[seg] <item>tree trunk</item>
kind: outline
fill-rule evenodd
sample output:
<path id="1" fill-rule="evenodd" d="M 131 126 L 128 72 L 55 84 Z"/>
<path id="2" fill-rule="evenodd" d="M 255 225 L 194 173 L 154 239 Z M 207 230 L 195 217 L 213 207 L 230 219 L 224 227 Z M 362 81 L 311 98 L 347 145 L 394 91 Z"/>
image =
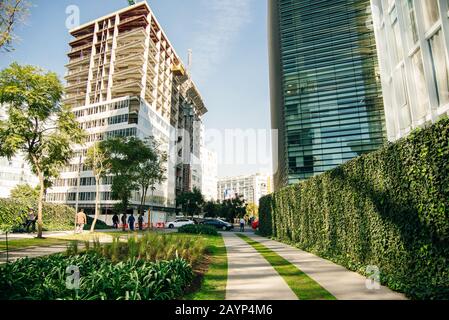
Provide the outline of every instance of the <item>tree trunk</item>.
<path id="1" fill-rule="evenodd" d="M 38 173 L 40 189 L 39 191 L 38 206 L 38 231 L 37 238 L 43 238 L 43 218 L 42 218 L 44 190 L 44 179 L 43 174 L 39 168 L 38 169 Z"/>
<path id="2" fill-rule="evenodd" d="M 91 226 L 90 233 L 94 232 L 96 223 L 98 219 L 99 215 L 99 195 L 100 195 L 99 191 L 100 177 L 95 176 L 96 182 L 96 190 L 95 209 L 95 216 L 93 222 Z"/>
<path id="3" fill-rule="evenodd" d="M 141 203 L 140 204 L 139 213 L 143 214 L 143 207 L 145 203 L 146 196 L 148 188 L 148 187 L 143 186 L 142 189 Z"/>

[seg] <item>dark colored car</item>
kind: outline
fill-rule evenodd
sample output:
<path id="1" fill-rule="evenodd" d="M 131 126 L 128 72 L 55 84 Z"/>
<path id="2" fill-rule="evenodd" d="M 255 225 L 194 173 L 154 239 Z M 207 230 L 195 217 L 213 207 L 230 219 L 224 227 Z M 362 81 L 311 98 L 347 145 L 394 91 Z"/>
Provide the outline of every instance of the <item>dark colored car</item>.
<path id="1" fill-rule="evenodd" d="M 218 229 L 220 229 L 224 231 L 229 231 L 234 229 L 234 226 L 231 224 L 222 220 L 218 219 L 209 219 L 211 220 L 206 220 L 201 222 L 201 224 L 212 226 Z"/>

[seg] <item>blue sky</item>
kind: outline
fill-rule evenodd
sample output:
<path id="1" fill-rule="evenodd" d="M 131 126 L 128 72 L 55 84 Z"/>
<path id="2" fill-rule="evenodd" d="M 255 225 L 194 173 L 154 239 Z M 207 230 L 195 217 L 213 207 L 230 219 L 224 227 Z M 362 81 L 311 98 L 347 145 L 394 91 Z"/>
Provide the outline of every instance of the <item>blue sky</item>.
<path id="1" fill-rule="evenodd" d="M 192 75 L 204 99 L 209 111 L 204 120 L 206 129 L 270 129 L 269 108 L 269 93 L 266 13 L 267 7 L 265 0 L 148 0 L 149 4 L 178 54 L 186 63 L 188 49 L 193 49 L 193 60 Z M 32 0 L 31 14 L 24 26 L 20 26 L 16 32 L 20 39 L 15 45 L 15 51 L 11 53 L 0 53 L 0 69 L 15 61 L 24 64 L 33 64 L 57 72 L 62 79 L 65 72 L 64 66 L 68 60 L 66 56 L 70 39 L 65 23 L 67 18 L 66 9 L 69 5 L 79 6 L 81 24 L 127 6 L 127 0 Z M 252 173 L 260 169 L 259 165 L 231 164 L 220 164 L 218 175 L 222 176 Z M 213 146 L 222 158 L 225 151 Z"/>

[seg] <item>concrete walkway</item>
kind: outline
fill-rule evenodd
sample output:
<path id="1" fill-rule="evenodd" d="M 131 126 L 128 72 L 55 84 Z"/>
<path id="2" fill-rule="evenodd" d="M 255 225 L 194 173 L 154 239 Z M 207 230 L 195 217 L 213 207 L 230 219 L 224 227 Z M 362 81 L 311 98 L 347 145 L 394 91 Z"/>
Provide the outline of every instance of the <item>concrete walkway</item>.
<path id="1" fill-rule="evenodd" d="M 67 243 L 64 243 L 52 245 L 32 246 L 21 248 L 9 250 L 8 255 L 9 263 L 19 259 L 27 257 L 29 258 L 33 258 L 55 254 L 65 252 L 71 240 L 67 240 Z M 73 235 L 73 231 L 65 231 L 63 232 L 57 232 L 47 233 L 43 236 L 47 238 L 55 237 L 55 238 L 69 235 Z M 13 240 L 32 238 L 36 235 L 24 234 L 18 234 L 14 237 L 8 239 Z M 6 251 L 0 251 L 0 264 L 3 264 L 7 262 L 7 255 Z M 98 239 L 100 243 L 108 243 L 112 242 L 112 237 L 108 236 L 103 236 Z M 78 245 L 79 249 L 84 248 L 84 240 L 78 240 Z M 84 234 L 88 235 L 88 232 L 85 231 Z M 91 242 L 93 240 L 88 240 Z"/>
<path id="2" fill-rule="evenodd" d="M 369 290 L 366 285 L 366 278 L 359 274 L 348 270 L 345 268 L 334 263 L 288 245 L 252 234 L 248 234 L 252 239 L 261 243 L 278 254 L 301 270 L 327 290 L 339 300 L 405 300 L 406 298 L 403 294 L 397 293 L 384 286 L 379 289 Z"/>
<path id="3" fill-rule="evenodd" d="M 8 254 L 9 258 L 9 261 L 12 262 L 19 259 L 27 257 L 29 258 L 33 258 L 50 255 L 67 251 L 67 244 L 59 244 L 61 245 L 45 246 L 41 246 L 27 247 L 23 249 L 19 249 L 11 251 L 10 250 Z M 0 253 L 0 264 L 4 264 L 7 260 L 7 255 L 5 250 Z"/>
<path id="4" fill-rule="evenodd" d="M 228 276 L 226 292 L 226 300 L 297 300 L 297 297 L 280 275 L 274 269 L 255 249 L 233 233 L 228 232 L 224 232 L 223 236 L 227 251 L 228 259 Z"/>

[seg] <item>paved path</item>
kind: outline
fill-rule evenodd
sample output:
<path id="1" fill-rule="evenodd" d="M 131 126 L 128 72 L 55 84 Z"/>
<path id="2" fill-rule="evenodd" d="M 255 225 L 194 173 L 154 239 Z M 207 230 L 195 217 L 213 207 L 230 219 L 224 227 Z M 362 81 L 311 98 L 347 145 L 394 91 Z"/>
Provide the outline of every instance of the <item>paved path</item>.
<path id="1" fill-rule="evenodd" d="M 33 246 L 10 250 L 9 249 L 8 256 L 8 260 L 11 262 L 26 257 L 30 258 L 34 258 L 44 256 L 65 252 L 70 241 L 69 239 L 67 243 L 63 243 L 54 245 L 45 246 Z M 43 236 L 47 237 L 55 237 L 69 235 L 73 235 L 73 230 L 68 232 L 62 232 L 48 233 Z M 6 263 L 7 259 L 7 255 L 6 251 L 0 251 L 0 264 Z M 109 236 L 103 236 L 99 238 L 100 243 L 110 243 L 113 239 Z M 79 249 L 84 248 L 84 240 L 78 240 L 78 245 Z M 33 238 L 25 235 L 21 237 L 16 237 L 12 239 L 18 239 Z M 86 231 L 85 234 L 89 234 Z"/>
<path id="2" fill-rule="evenodd" d="M 296 296 L 283 279 L 265 259 L 252 247 L 233 233 L 225 232 L 223 234 L 228 256 L 228 276 L 226 292 L 226 300 L 297 300 Z"/>
<path id="3" fill-rule="evenodd" d="M 49 255 L 63 252 L 67 250 L 67 244 L 61 244 L 57 245 L 42 247 L 29 247 L 22 249 L 13 250 L 8 253 L 10 262 L 14 261 L 18 259 L 27 257 L 32 258 Z M 5 250 L 0 253 L 0 264 L 4 264 L 7 260 L 7 255 Z"/>
<path id="4" fill-rule="evenodd" d="M 252 234 L 248 234 L 248 236 L 264 245 L 274 251 L 294 265 L 309 276 L 327 290 L 339 300 L 403 300 L 407 298 L 402 294 L 397 293 L 384 286 L 377 290 L 369 290 L 366 286 L 366 278 L 359 274 L 348 270 L 345 268 L 334 263 L 288 245 Z"/>

